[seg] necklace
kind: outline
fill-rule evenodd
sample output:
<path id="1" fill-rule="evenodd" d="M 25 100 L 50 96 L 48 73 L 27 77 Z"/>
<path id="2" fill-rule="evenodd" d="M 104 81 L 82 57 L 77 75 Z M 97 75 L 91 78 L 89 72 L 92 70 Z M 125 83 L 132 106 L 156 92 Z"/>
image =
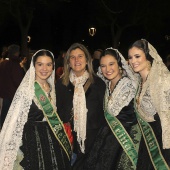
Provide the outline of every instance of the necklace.
<path id="1" fill-rule="evenodd" d="M 39 84 L 41 84 L 43 88 L 47 88 L 48 84 L 49 83 L 43 83 L 45 84 L 41 83 Z"/>
<path id="2" fill-rule="evenodd" d="M 138 91 L 137 93 L 138 93 L 136 98 L 136 102 L 139 106 L 140 102 L 140 97 L 142 90 L 142 88 L 145 82 L 147 81 L 149 73 L 146 77 L 145 81 L 144 82 L 141 78 L 141 80 Z"/>
<path id="3" fill-rule="evenodd" d="M 114 86 L 111 87 L 111 85 L 108 81 L 108 91 L 109 93 L 108 100 L 110 100 L 112 96 L 112 94 L 118 84 L 120 80 L 124 78 L 126 76 L 121 76 L 121 78 L 116 82 Z"/>
<path id="4" fill-rule="evenodd" d="M 108 91 L 108 100 L 110 100 L 113 92 L 114 90 L 115 89 L 112 90 L 109 86 Z"/>
<path id="5" fill-rule="evenodd" d="M 136 100 L 137 105 L 139 105 L 140 101 L 139 97 L 140 99 L 140 95 L 142 90 L 142 83 L 140 83 L 139 88 L 137 93 Z"/>
<path id="6" fill-rule="evenodd" d="M 50 84 L 47 82 L 43 83 L 45 84 L 39 82 L 39 81 L 36 80 L 40 85 L 47 95 L 47 96 L 51 102 L 52 98 L 51 95 L 50 92 L 51 94 L 51 89 L 52 89 Z"/>
<path id="7" fill-rule="evenodd" d="M 51 87 L 48 82 L 42 83 L 40 83 L 40 82 L 36 80 L 40 85 L 42 88 L 47 94 L 50 93 L 51 89 Z"/>

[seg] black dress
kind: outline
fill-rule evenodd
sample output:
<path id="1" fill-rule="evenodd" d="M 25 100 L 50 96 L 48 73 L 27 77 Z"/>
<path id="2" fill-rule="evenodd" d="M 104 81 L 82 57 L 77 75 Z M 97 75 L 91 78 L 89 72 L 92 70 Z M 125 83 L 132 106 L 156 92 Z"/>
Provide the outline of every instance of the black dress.
<path id="1" fill-rule="evenodd" d="M 131 170 L 132 164 L 130 160 L 123 150 L 121 146 L 116 138 L 108 125 L 106 125 L 99 133 L 94 144 L 93 148 L 89 154 L 87 159 L 84 165 L 83 170 Z M 117 118 L 122 124 L 131 137 L 134 143 L 137 145 L 139 144 L 140 136 L 140 131 L 137 125 L 137 122 L 133 107 L 133 100 L 132 100 L 129 105 L 124 107 L 120 112 Z"/>
<path id="2" fill-rule="evenodd" d="M 149 123 L 153 130 L 159 145 L 161 150 L 161 152 L 165 160 L 169 166 L 170 168 L 170 149 L 163 149 L 162 146 L 163 146 L 162 141 L 162 132 L 161 128 L 160 119 L 157 113 L 156 115 L 155 113 L 154 118 L 157 121 L 151 122 Z M 140 143 L 139 151 L 139 155 L 138 159 L 137 170 L 155 170 L 153 166 L 147 150 L 145 142 L 143 136 Z M 160 170 L 162 170 L 161 168 Z"/>
<path id="3" fill-rule="evenodd" d="M 105 90 L 106 87 L 104 82 L 99 78 L 98 77 L 94 77 L 94 83 L 91 84 L 87 90 L 85 94 L 86 100 L 86 106 L 88 110 L 87 115 L 86 135 L 85 146 L 85 154 L 81 153 L 76 137 L 76 133 L 74 132 L 73 131 L 74 139 L 74 147 L 73 145 L 74 152 L 77 156 L 77 159 L 73 167 L 74 170 L 79 169 L 80 169 L 84 162 L 84 160 L 86 156 L 90 151 L 92 147 L 97 134 L 101 127 L 103 127 L 106 123 L 104 116 L 103 105 L 103 101 Z M 62 84 L 62 79 L 58 79 L 56 83 L 56 88 L 57 106 L 57 110 L 59 115 L 61 119 L 64 123 L 70 122 L 72 125 L 72 129 L 74 129 L 73 126 L 73 112 L 72 114 L 73 103 L 74 87 L 71 82 L 66 86 Z"/>
<path id="4" fill-rule="evenodd" d="M 25 170 L 69 170 L 71 166 L 70 162 L 66 154 L 58 142 L 53 133 L 50 127 L 46 121 L 42 121 L 44 117 L 43 112 L 39 109 L 38 108 L 34 102 L 33 102 L 31 106 L 30 111 L 28 115 L 28 120 L 25 125 L 24 128 L 22 141 L 22 145 L 20 148 L 24 155 L 24 157 L 20 164 L 24 169 Z"/>

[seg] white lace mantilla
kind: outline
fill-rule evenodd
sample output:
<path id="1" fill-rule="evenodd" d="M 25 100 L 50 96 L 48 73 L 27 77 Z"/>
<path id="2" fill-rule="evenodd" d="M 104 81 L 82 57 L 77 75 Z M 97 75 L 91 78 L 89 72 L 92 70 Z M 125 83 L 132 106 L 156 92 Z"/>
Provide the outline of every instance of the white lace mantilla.
<path id="1" fill-rule="evenodd" d="M 153 107 L 153 102 L 150 95 L 149 87 L 149 83 L 148 82 L 150 81 L 146 81 L 143 85 L 142 90 L 141 88 L 141 84 L 139 87 L 138 94 L 136 95 L 136 99 L 140 100 L 138 101 L 140 102 L 136 103 L 136 107 L 138 108 L 138 111 L 140 115 L 142 118 L 143 119 L 147 122 L 151 122 L 155 121 L 154 116 L 156 114 L 156 110 L 154 106 Z M 149 75 L 148 78 L 147 80 L 149 80 Z M 141 94 L 140 92 L 141 90 Z"/>
<path id="2" fill-rule="evenodd" d="M 105 109 L 107 109 L 108 113 L 112 115 L 113 116 L 117 116 L 119 114 L 123 107 L 128 106 L 131 100 L 134 98 L 136 90 L 133 86 L 131 80 L 127 77 L 123 77 L 118 83 L 111 95 L 110 97 L 109 94 L 109 86 L 107 89 L 105 95 Z"/>
<path id="3" fill-rule="evenodd" d="M 33 61 L 32 59 L 30 67 L 22 81 L 16 92 L 11 105 L 8 112 L 7 116 L 0 134 L 0 170 L 12 170 L 16 159 L 18 150 L 21 143 L 22 143 L 22 139 L 23 129 L 26 122 L 27 122 L 30 106 L 34 97 L 34 91 L 35 73 L 35 69 L 33 65 Z M 55 71 L 54 69 L 52 74 L 48 79 L 48 81 L 52 88 L 51 92 L 51 96 L 54 103 L 55 104 L 56 99 L 55 95 L 55 91 L 54 80 Z M 34 55 L 40 51 L 42 50 L 38 50 Z M 52 56 L 54 55 L 50 52 Z"/>
<path id="4" fill-rule="evenodd" d="M 161 121 L 162 131 L 162 136 L 163 148 L 166 149 L 170 149 L 170 73 L 166 66 L 164 64 L 161 58 L 154 47 L 149 43 L 148 42 L 149 53 L 154 60 L 153 61 L 151 69 L 149 73 L 147 81 L 146 81 L 141 93 L 140 98 L 141 101 L 144 100 L 143 97 L 147 92 L 147 90 L 149 90 L 150 98 L 151 96 L 151 101 L 155 109 L 159 116 Z M 147 121 L 149 122 L 154 121 L 153 116 L 149 116 L 148 114 L 144 114 L 142 109 L 141 106 L 138 106 L 139 111 L 138 109 L 140 115 Z"/>
<path id="5" fill-rule="evenodd" d="M 152 103 L 151 97 L 149 92 L 149 88 L 147 88 L 146 92 L 143 96 L 142 101 L 141 99 L 140 105 L 141 109 L 145 112 L 142 112 L 146 114 L 144 115 L 147 115 L 147 119 L 149 116 L 150 119 L 154 119 L 154 115 L 156 114 L 156 110 L 154 106 L 153 105 L 153 101 Z"/>

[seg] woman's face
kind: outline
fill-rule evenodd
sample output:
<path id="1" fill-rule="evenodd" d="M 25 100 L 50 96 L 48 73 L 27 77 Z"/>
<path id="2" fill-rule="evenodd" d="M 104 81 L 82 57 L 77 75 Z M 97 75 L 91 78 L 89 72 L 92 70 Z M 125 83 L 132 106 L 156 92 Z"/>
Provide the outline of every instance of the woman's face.
<path id="1" fill-rule="evenodd" d="M 70 53 L 69 64 L 73 71 L 77 77 L 83 75 L 83 74 L 86 69 L 86 65 L 87 63 L 85 54 L 81 49 L 77 48 L 77 49 L 71 51 Z"/>
<path id="2" fill-rule="evenodd" d="M 139 72 L 141 74 L 143 72 L 149 71 L 148 70 L 148 59 L 147 61 L 146 56 L 144 52 L 145 51 L 143 51 L 140 49 L 136 47 L 131 47 L 133 48 L 129 49 L 128 54 L 129 63 L 134 71 L 137 72 Z"/>
<path id="3" fill-rule="evenodd" d="M 103 74 L 105 78 L 108 78 L 106 79 L 110 80 L 117 82 L 121 77 L 121 74 L 117 60 L 113 56 L 108 54 L 108 55 L 103 56 L 100 60 L 100 67 Z"/>
<path id="4" fill-rule="evenodd" d="M 48 77 L 52 74 L 53 68 L 53 64 L 52 59 L 48 56 L 39 56 L 35 62 L 35 79 L 41 83 L 47 80 Z"/>

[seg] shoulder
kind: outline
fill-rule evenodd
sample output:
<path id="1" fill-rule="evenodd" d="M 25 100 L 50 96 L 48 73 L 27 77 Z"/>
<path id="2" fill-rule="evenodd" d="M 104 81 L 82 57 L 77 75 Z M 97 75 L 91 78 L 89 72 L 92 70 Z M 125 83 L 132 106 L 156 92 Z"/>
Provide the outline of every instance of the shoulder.
<path id="1" fill-rule="evenodd" d="M 93 76 L 94 80 L 94 83 L 102 83 L 103 84 L 104 83 L 105 84 L 103 80 L 99 77 L 97 76 Z"/>
<path id="2" fill-rule="evenodd" d="M 134 83 L 133 82 L 130 78 L 125 76 L 126 77 L 122 77 L 119 82 L 123 85 L 126 86 L 130 86 Z"/>
<path id="3" fill-rule="evenodd" d="M 57 87 L 64 86 L 62 83 L 62 78 L 58 78 L 60 79 L 57 79 L 55 87 L 56 86 Z"/>
<path id="4" fill-rule="evenodd" d="M 125 76 L 125 77 L 122 78 L 122 80 L 123 82 L 132 83 L 131 79 L 130 78 Z"/>
<path id="5" fill-rule="evenodd" d="M 3 60 L 0 64 L 1 67 L 8 64 L 9 62 L 9 60 Z"/>
<path id="6" fill-rule="evenodd" d="M 94 80 L 94 85 L 96 86 L 105 88 L 106 86 L 105 82 L 100 78 L 97 76 L 93 76 Z"/>
<path id="7" fill-rule="evenodd" d="M 119 87 L 119 89 L 126 89 L 126 90 L 131 88 L 132 83 L 130 79 L 127 77 L 122 77 L 118 82 L 116 86 L 117 87 Z"/>
<path id="8" fill-rule="evenodd" d="M 62 89 L 66 89 L 70 88 L 71 84 L 71 82 L 69 82 L 69 84 L 67 86 L 63 84 L 62 80 L 63 82 L 63 80 L 64 79 L 61 78 L 57 79 L 55 86 L 58 90 L 59 88 Z"/>
<path id="9" fill-rule="evenodd" d="M 127 77 L 123 77 L 120 81 L 119 84 L 119 88 L 121 88 L 125 90 L 126 91 L 135 91 L 135 90 L 132 80 Z"/>

